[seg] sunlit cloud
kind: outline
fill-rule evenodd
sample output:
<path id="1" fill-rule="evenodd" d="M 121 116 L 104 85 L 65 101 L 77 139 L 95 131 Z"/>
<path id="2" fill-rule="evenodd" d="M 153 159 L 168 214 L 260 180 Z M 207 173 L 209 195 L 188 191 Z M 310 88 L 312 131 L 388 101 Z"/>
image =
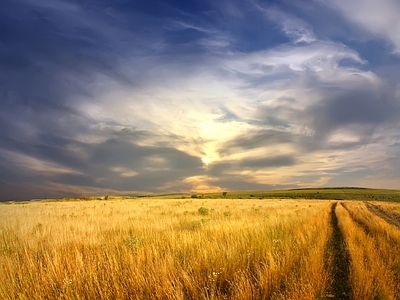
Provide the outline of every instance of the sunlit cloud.
<path id="1" fill-rule="evenodd" d="M 45 194 L 46 186 L 52 195 L 83 194 L 192 192 L 201 193 L 234 189 L 262 189 L 340 185 L 370 185 L 396 188 L 399 164 L 400 85 L 395 81 L 400 63 L 397 59 L 398 46 L 394 16 L 399 8 L 396 2 L 385 0 L 380 7 L 370 1 L 316 3 L 315 9 L 333 19 L 339 16 L 354 25 L 332 24 L 336 26 L 353 26 L 347 37 L 332 36 L 319 29 L 317 18 L 307 17 L 307 9 L 286 3 L 270 5 L 261 1 L 203 2 L 197 6 L 160 3 L 158 7 L 133 3 L 82 4 L 76 1 L 20 1 L 8 1 L 0 15 L 6 21 L 9 34 L 4 36 L 5 48 L 0 49 L 1 58 L 0 147 L 0 185 L 4 193 L 0 198 L 12 198 L 12 189 L 28 185 L 27 194 Z M 390 57 L 387 61 L 371 61 L 367 46 L 364 42 L 380 46 L 380 57 Z M 370 33 L 368 42 L 350 35 L 361 30 Z M 388 18 L 393 19 L 394 28 L 388 26 Z M 24 28 L 33 28 L 28 36 Z M 385 43 L 390 43 L 393 49 L 386 49 Z M 377 12 L 372 19 L 372 8 Z"/>

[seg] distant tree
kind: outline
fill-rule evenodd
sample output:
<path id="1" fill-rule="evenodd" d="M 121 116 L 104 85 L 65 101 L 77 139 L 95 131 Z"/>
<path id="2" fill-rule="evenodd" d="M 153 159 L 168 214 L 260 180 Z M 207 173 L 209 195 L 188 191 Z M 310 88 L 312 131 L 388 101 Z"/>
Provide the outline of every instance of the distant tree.
<path id="1" fill-rule="evenodd" d="M 108 200 L 109 196 L 105 196 L 104 199 L 104 200 Z"/>
<path id="2" fill-rule="evenodd" d="M 222 193 L 223 197 L 226 197 L 227 193 L 228 192 L 224 192 Z"/>

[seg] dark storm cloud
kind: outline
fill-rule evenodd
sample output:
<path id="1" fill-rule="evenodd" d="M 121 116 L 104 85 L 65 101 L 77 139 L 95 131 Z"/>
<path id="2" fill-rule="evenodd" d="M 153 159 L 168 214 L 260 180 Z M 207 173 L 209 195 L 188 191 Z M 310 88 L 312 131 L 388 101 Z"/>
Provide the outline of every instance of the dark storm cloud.
<path id="1" fill-rule="evenodd" d="M 223 177 L 216 179 L 212 179 L 208 182 L 211 184 L 222 187 L 224 189 L 236 191 L 241 190 L 261 190 L 282 189 L 293 188 L 297 185 L 278 185 L 269 182 L 261 183 L 254 182 L 254 178 L 243 176 L 236 176 L 234 175 L 232 176 L 227 175 Z"/>
<path id="2" fill-rule="evenodd" d="M 0 12 L 4 33 L 0 50 L 0 118 L 2 122 L 2 142 L 0 147 L 26 154 L 30 154 L 55 160 L 64 157 L 63 148 L 64 140 L 88 125 L 91 120 L 84 120 L 75 109 L 72 97 L 80 95 L 90 96 L 91 90 L 85 86 L 90 84 L 93 80 L 93 71 L 100 70 L 110 72 L 116 75 L 110 64 L 101 58 L 102 51 L 93 51 L 93 47 L 99 47 L 99 42 L 89 37 L 93 34 L 83 31 L 84 27 L 68 21 L 67 12 L 71 13 L 72 18 L 83 17 L 79 9 L 66 2 L 55 1 L 47 4 L 42 1 L 33 2 L 23 1 L 4 1 L 2 5 Z M 48 143 L 60 143 L 58 148 L 54 149 L 50 148 Z M 42 139 L 47 139 L 47 143 L 43 143 Z M 37 137 L 38 141 L 31 142 Z"/>
<path id="3" fill-rule="evenodd" d="M 48 194 L 52 195 L 128 191 L 159 191 L 188 190 L 201 178 L 212 177 L 211 185 L 234 189 L 277 188 L 276 183 L 254 184 L 257 179 L 228 174 L 254 170 L 259 172 L 301 167 L 303 161 L 312 162 L 310 155 L 317 154 L 324 163 L 331 161 L 328 153 L 338 150 L 350 152 L 371 146 L 381 145 L 379 158 L 387 164 L 399 157 L 396 145 L 399 140 L 398 129 L 400 111 L 398 77 L 399 56 L 388 48 L 399 46 L 396 28 L 385 28 L 385 11 L 379 10 L 379 17 L 369 24 L 369 13 L 362 9 L 355 10 L 357 27 L 345 9 L 346 1 L 331 3 L 302 1 L 294 4 L 289 1 L 156 1 L 2 0 L 0 6 L 0 199 Z M 314 176 L 301 170 L 294 179 L 305 182 L 318 181 L 321 175 Z M 386 10 L 387 15 L 395 15 L 395 11 Z M 392 44 L 382 44 L 382 38 Z M 211 161 L 206 167 L 201 161 Z M 341 173 L 340 166 L 333 165 Z"/>
<path id="4" fill-rule="evenodd" d="M 394 118 L 398 118 L 399 108 L 400 103 L 396 103 L 393 95 L 387 94 L 388 90 L 376 92 L 365 87 L 365 90 L 342 91 L 332 92 L 330 96 L 322 100 L 318 106 L 311 107 L 312 112 L 309 114 L 314 116 L 314 124 L 316 131 L 326 133 L 341 127 L 345 127 L 354 124 L 377 126 L 377 125 L 392 121 Z"/>
<path id="5" fill-rule="evenodd" d="M 286 155 L 278 155 L 276 156 L 269 156 L 264 158 L 248 159 L 244 159 L 240 161 L 236 161 L 217 163 L 208 166 L 206 174 L 210 175 L 212 177 L 218 177 L 231 176 L 230 173 L 239 171 L 248 170 L 255 170 L 253 171 L 261 170 L 276 169 L 280 167 L 292 166 L 296 164 L 296 159 L 294 156 Z"/>
<path id="6" fill-rule="evenodd" d="M 270 157 L 266 158 L 252 159 L 242 160 L 239 165 L 240 168 L 245 169 L 250 169 L 254 170 L 272 168 L 277 168 L 283 166 L 291 166 L 295 164 L 296 163 L 296 159 L 292 156 L 286 155 L 280 155 L 282 156 Z"/>
<path id="7" fill-rule="evenodd" d="M 228 141 L 219 144 L 219 153 L 223 156 L 253 150 L 270 152 L 269 147 L 276 149 L 290 149 L 296 153 L 292 156 L 279 156 L 273 157 L 269 155 L 263 159 L 245 159 L 239 163 L 232 162 L 217 164 L 209 166 L 208 175 L 217 177 L 229 176 L 229 173 L 245 170 L 259 170 L 266 171 L 270 168 L 277 168 L 284 166 L 300 167 L 305 158 L 313 153 L 320 155 L 325 152 L 325 162 L 335 161 L 337 158 L 330 158 L 328 154 L 337 151 L 344 153 L 350 153 L 373 147 L 377 148 L 388 142 L 378 133 L 384 128 L 400 122 L 400 100 L 395 95 L 396 86 L 380 82 L 373 78 L 356 80 L 354 86 L 342 85 L 334 82 L 329 84 L 322 82 L 311 74 L 307 74 L 307 86 L 320 92 L 321 97 L 310 104 L 299 109 L 298 98 L 284 99 L 279 99 L 274 106 L 259 106 L 256 115 L 257 120 L 252 123 L 267 127 L 272 126 L 277 129 L 251 130 Z M 310 172 L 301 171 L 301 175 L 293 177 L 293 182 L 302 182 L 307 185 L 329 177 L 333 178 L 346 171 L 353 174 L 352 179 L 365 177 L 373 172 L 360 162 L 354 162 L 345 167 L 333 166 L 331 172 L 316 171 Z M 380 153 L 380 160 L 385 161 L 384 154 Z M 359 172 L 353 172 L 353 168 L 364 170 Z M 333 179 L 328 182 L 340 182 L 342 181 Z M 293 130 L 294 125 L 299 129 Z"/>
<path id="8" fill-rule="evenodd" d="M 274 130 L 257 130 L 253 132 L 249 132 L 243 135 L 236 137 L 232 140 L 226 141 L 228 142 L 221 143 L 219 151 L 220 155 L 225 155 L 240 151 L 254 149 L 262 147 L 274 146 L 274 145 L 290 143 L 293 142 L 294 137 L 291 133 Z"/>
<path id="9" fill-rule="evenodd" d="M 173 148 L 139 146 L 125 140 L 111 139 L 99 144 L 92 144 L 83 146 L 83 152 L 87 155 L 81 167 L 76 170 L 89 175 L 85 176 L 72 174 L 57 176 L 56 180 L 60 182 L 73 185 L 92 186 L 102 188 L 107 188 L 117 190 L 134 190 L 147 191 L 154 190 L 166 183 L 194 175 L 201 171 L 201 163 L 200 159 L 189 155 Z M 131 176 L 129 172 L 135 172 Z M 85 180 L 79 183 L 81 178 Z M 128 176 L 123 174 L 128 172 Z"/>
<path id="10" fill-rule="evenodd" d="M 47 142 L 43 140 L 27 147 L 17 147 L 20 153 L 39 160 L 44 163 L 49 163 L 59 168 L 60 172 L 49 170 L 29 170 L 26 165 L 14 166 L 11 170 L 7 165 L 0 169 L 2 177 L 7 179 L 3 186 L 13 182 L 18 187 L 25 183 L 39 184 L 44 180 L 50 183 L 57 183 L 72 187 L 95 188 L 125 191 L 155 191 L 167 183 L 181 180 L 186 177 L 198 174 L 201 170 L 202 165 L 200 159 L 189 155 L 173 148 L 161 147 L 147 147 L 139 146 L 125 140 L 111 139 L 98 144 L 90 144 L 70 140 L 52 139 L 48 138 Z M 175 188 L 180 187 L 176 183 Z M 183 188 L 186 184 L 180 184 Z"/>
<path id="11" fill-rule="evenodd" d="M 13 109 L 17 105 L 30 108 L 39 113 L 43 107 L 56 109 L 68 113 L 74 106 L 75 96 L 97 97 L 92 86 L 100 74 L 121 85 L 136 86 L 146 84 L 147 77 L 162 64 L 168 64 L 167 59 L 193 65 L 194 61 L 202 59 L 189 54 L 192 50 L 196 53 L 205 51 L 199 41 L 215 33 L 212 29 L 194 26 L 188 21 L 194 19 L 200 23 L 205 22 L 194 15 L 190 18 L 180 9 L 190 7 L 193 13 L 211 9 L 207 4 L 162 3 L 158 1 L 145 4 L 135 2 L 117 1 L 113 2 L 47 1 L 4 0 L 0 10 L 1 45 L 0 50 L 0 104 L 4 111 Z M 159 70 L 165 72 L 164 67 Z"/>
<path id="12" fill-rule="evenodd" d="M 332 88 L 325 89 L 320 100 L 315 104 L 306 108 L 300 116 L 311 121 L 307 124 L 312 128 L 313 134 L 299 139 L 299 146 L 305 151 L 332 150 L 355 150 L 368 145 L 377 145 L 386 143 L 385 136 L 377 135 L 383 128 L 392 126 L 400 121 L 400 100 L 396 95 L 396 87 L 392 85 L 366 81 L 353 87 L 348 87 L 344 88 L 339 86 Z M 347 134 L 352 136 L 352 140 L 338 140 L 333 137 L 338 133 Z"/>
<path id="13" fill-rule="evenodd" d="M 4 46 L 0 48 L 0 53 L 2 88 L 5 93 L 14 93 L 19 103 L 32 102 L 33 105 L 64 105 L 73 95 L 80 94 L 88 95 L 91 91 L 85 85 L 90 84 L 95 78 L 96 72 L 104 73 L 122 82 L 131 83 L 131 80 L 118 70 L 120 55 L 109 47 L 112 41 L 110 34 L 111 21 L 100 10 L 97 14 L 86 11 L 78 5 L 65 1 L 39 1 L 35 2 L 6 0 L 4 6 L 0 11 L 4 29 L 3 42 Z M 114 47 L 118 49 L 117 43 Z"/>
<path id="14" fill-rule="evenodd" d="M 100 186 L 105 184 L 96 179 L 101 174 L 110 174 L 109 163 L 127 164 L 123 159 L 131 159 L 133 166 L 140 165 L 140 161 L 149 155 L 157 155 L 165 157 L 171 167 L 180 168 L 182 163 L 188 163 L 192 168 L 194 164 L 185 154 L 173 149 L 162 148 L 158 149 L 142 148 L 131 143 L 121 143 L 117 140 L 113 146 L 109 143 L 93 144 L 80 142 L 74 138 L 76 134 L 90 134 L 96 122 L 83 115 L 75 109 L 77 96 L 94 97 L 92 85 L 98 74 L 105 75 L 123 85 L 134 85 L 135 78 L 121 71 L 121 66 L 130 55 L 145 51 L 146 45 L 151 44 L 151 38 L 141 39 L 135 31 L 142 30 L 143 15 L 136 13 L 136 19 L 110 7 L 107 3 L 85 3 L 66 1 L 11 1 L 5 0 L 0 7 L 0 93 L 0 150 L 7 151 L 66 168 L 75 173 L 50 176 L 35 176 L 38 170 L 19 169 L 10 161 L 3 161 L 2 176 L 2 185 L 30 183 L 60 182 L 67 185 Z M 142 190 L 151 187 L 142 180 L 135 187 Z M 121 160 L 112 161 L 104 155 L 118 156 Z M 162 175 L 172 178 L 180 171 L 174 170 L 175 174 Z M 115 20 L 120 17 L 125 19 L 121 23 Z M 115 180 L 113 188 L 120 188 Z M 125 150 L 115 145 L 124 145 Z M 96 133 L 107 136 L 107 132 Z M 135 136 L 130 136 L 131 140 L 135 141 Z M 71 148 L 80 150 L 73 152 Z M 162 183 L 160 178 L 156 184 Z M 158 27 L 155 21 L 154 28 Z"/>
<path id="15" fill-rule="evenodd" d="M 166 168 L 171 169 L 171 175 L 177 170 L 181 172 L 188 172 L 189 174 L 201 166 L 201 162 L 200 159 L 193 157 L 173 148 L 161 147 L 157 147 L 139 146 L 129 142 L 121 140 L 111 139 L 97 145 L 90 145 L 88 153 L 89 157 L 89 163 L 95 165 L 118 166 L 128 167 L 141 169 L 144 168 L 153 168 L 156 170 Z M 151 159 L 154 159 L 157 163 L 152 164 Z M 157 161 L 159 159 L 162 161 Z"/>

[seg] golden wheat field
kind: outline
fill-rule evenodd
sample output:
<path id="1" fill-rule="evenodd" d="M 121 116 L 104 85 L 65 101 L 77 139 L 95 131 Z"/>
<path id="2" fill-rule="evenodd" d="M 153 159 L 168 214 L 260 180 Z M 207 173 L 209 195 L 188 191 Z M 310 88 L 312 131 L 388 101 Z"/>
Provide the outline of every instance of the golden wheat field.
<path id="1" fill-rule="evenodd" d="M 0 299 L 252 299 L 400 299 L 400 230 L 399 226 L 400 204 L 385 202 L 293 200 L 175 199 L 138 199 L 131 200 L 36 202 L 17 204 L 0 204 Z"/>

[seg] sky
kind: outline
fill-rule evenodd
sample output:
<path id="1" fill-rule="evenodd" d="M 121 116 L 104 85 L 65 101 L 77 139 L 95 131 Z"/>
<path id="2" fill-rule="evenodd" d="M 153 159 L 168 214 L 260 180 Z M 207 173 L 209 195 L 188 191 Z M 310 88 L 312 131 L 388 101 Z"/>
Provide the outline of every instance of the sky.
<path id="1" fill-rule="evenodd" d="M 147 0 L 0 0 L 0 200 L 120 194 L 189 192 L 196 193 L 248 190 L 343 186 L 400 189 L 400 2 L 396 0 L 277 0 L 273 1 L 249 0 Z"/>

